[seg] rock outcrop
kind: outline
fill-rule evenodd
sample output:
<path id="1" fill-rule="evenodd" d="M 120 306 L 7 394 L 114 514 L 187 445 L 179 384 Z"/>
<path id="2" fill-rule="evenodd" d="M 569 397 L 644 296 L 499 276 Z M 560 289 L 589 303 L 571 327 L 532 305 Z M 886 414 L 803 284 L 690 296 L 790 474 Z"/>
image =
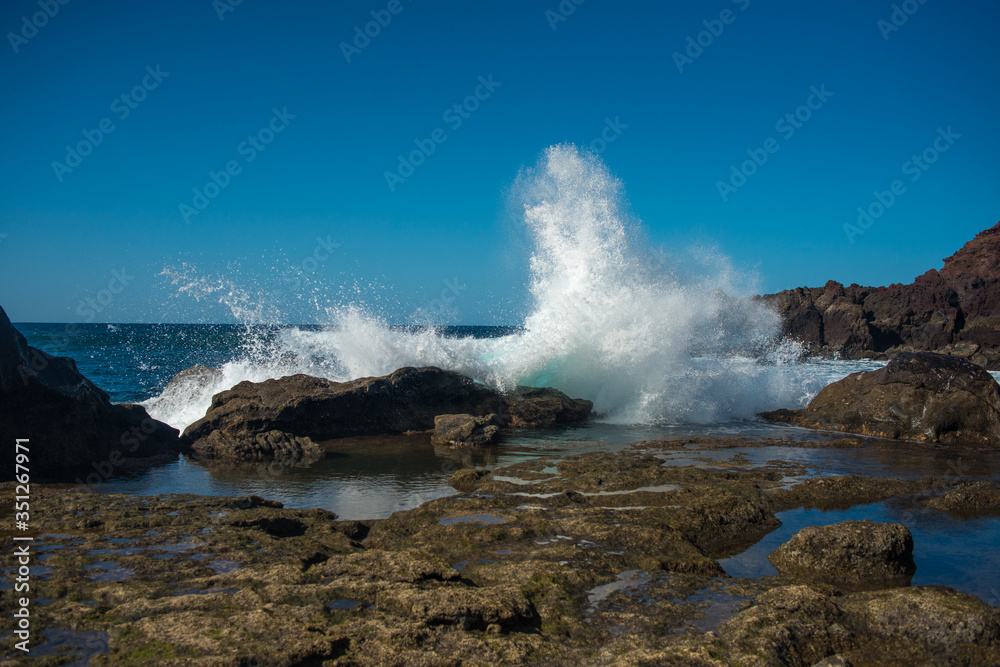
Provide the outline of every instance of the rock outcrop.
<path id="1" fill-rule="evenodd" d="M 434 420 L 434 430 L 431 437 L 432 444 L 459 447 L 481 446 L 494 444 L 499 436 L 500 422 L 495 414 L 490 414 L 483 417 L 478 417 L 467 414 L 459 415 L 437 415 Z"/>
<path id="2" fill-rule="evenodd" d="M 0 454 L 10 465 L 4 466 L 0 478 L 13 479 L 15 439 L 29 439 L 31 481 L 71 479 L 79 476 L 106 479 L 129 459 L 175 456 L 179 450 L 178 431 L 150 417 L 142 406 L 112 404 L 108 395 L 81 374 L 72 358 L 52 356 L 28 345 L 25 337 L 13 327 L 5 312 L 0 307 Z"/>
<path id="3" fill-rule="evenodd" d="M 854 373 L 825 387 L 804 409 L 766 412 L 760 416 L 772 421 L 785 422 L 809 428 L 844 431 L 877 437 L 949 444 L 969 443 L 1000 447 L 1000 385 L 981 367 L 960 358 L 926 352 L 898 354 L 883 369 Z"/>
<path id="4" fill-rule="evenodd" d="M 859 521 L 848 521 L 824 527 L 811 526 L 801 530 L 767 557 L 781 575 L 801 581 L 827 583 L 854 589 L 875 589 L 909 585 L 916 568 L 913 559 L 913 539 L 909 530 L 900 523 L 879 523 L 869 520 Z"/>
<path id="5" fill-rule="evenodd" d="M 519 388 L 508 396 L 457 373 L 433 367 L 400 369 L 387 376 L 363 378 L 347 382 L 337 382 L 300 374 L 256 383 L 245 381 L 226 391 L 216 394 L 206 415 L 185 429 L 184 436 L 198 455 L 207 458 L 268 458 L 267 444 L 258 441 L 259 434 L 276 431 L 286 435 L 297 444 L 270 449 L 294 457 L 298 446 L 305 456 L 312 448 L 297 438 L 315 442 L 353 436 L 396 434 L 435 429 L 435 418 L 441 415 L 467 415 L 473 418 L 469 437 L 481 439 L 483 444 L 497 433 L 493 429 L 501 425 L 519 427 L 550 427 L 582 420 L 589 416 L 592 406 L 589 401 L 573 399 L 553 389 Z M 475 418 L 496 415 L 491 422 L 476 423 Z M 459 435 L 464 431 L 466 425 L 457 427 Z"/>
<path id="6" fill-rule="evenodd" d="M 572 399 L 564 393 L 552 388 L 517 387 L 511 394 L 505 397 L 505 407 L 510 426 L 516 427 L 537 428 L 550 428 L 563 424 L 583 421 L 590 415 L 593 405 L 590 401 L 582 399 Z"/>
<path id="7" fill-rule="evenodd" d="M 957 252 L 944 260 L 944 266 L 940 271 L 932 269 L 908 284 L 896 284 L 885 287 L 846 286 L 830 280 L 824 287 L 791 289 L 758 298 L 771 306 L 783 317 L 783 334 L 804 343 L 810 352 L 822 355 L 838 355 L 848 358 L 888 358 L 900 351 L 937 351 L 965 357 L 990 369 L 1000 369 L 1000 228 L 999 224 L 980 233 Z"/>

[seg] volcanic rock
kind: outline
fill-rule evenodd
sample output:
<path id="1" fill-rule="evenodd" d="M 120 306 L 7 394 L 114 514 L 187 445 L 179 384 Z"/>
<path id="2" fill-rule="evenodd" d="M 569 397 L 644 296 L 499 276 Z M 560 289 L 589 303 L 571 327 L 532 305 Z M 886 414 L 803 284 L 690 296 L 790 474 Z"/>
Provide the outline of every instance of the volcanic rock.
<path id="1" fill-rule="evenodd" d="M 431 437 L 432 444 L 439 445 L 449 445 L 455 447 L 464 447 L 489 445 L 496 442 L 500 428 L 499 421 L 495 414 L 490 414 L 483 417 L 478 417 L 467 414 L 457 415 L 437 415 L 434 420 L 434 430 Z"/>
<path id="2" fill-rule="evenodd" d="M 825 387 L 804 409 L 766 412 L 760 415 L 772 421 L 786 422 L 809 428 L 845 431 L 884 438 L 914 440 L 948 444 L 967 443 L 1000 446 L 1000 385 L 981 367 L 959 358 L 927 352 L 898 354 L 881 370 L 854 373 Z"/>
<path id="3" fill-rule="evenodd" d="M 142 406 L 112 404 L 108 395 L 81 374 L 72 358 L 52 356 L 28 345 L 26 339 L 12 325 L 5 312 L 0 307 L 0 456 L 11 464 L 3 467 L 2 479 L 13 479 L 15 439 L 29 439 L 31 481 L 43 479 L 71 479 L 85 469 L 84 475 L 97 473 L 103 480 L 110 476 L 128 459 L 160 457 L 175 457 L 180 446 L 177 430 L 151 418 Z"/>
<path id="4" fill-rule="evenodd" d="M 535 388 L 518 386 L 513 393 L 505 397 L 505 406 L 510 427 L 549 428 L 562 424 L 579 422 L 588 418 L 594 405 L 585 399 L 572 399 L 564 393 L 552 388 Z"/>
<path id="5" fill-rule="evenodd" d="M 788 337 L 803 342 L 811 353 L 852 358 L 876 357 L 887 358 L 900 351 L 930 350 L 961 356 L 992 369 L 1000 369 L 1000 228 L 999 224 L 980 233 L 957 252 L 944 260 L 944 267 L 939 271 L 932 269 L 908 284 L 896 284 L 885 287 L 846 286 L 830 280 L 824 287 L 792 289 L 760 297 L 762 301 L 772 306 L 783 318 L 783 333 Z"/>
<path id="6" fill-rule="evenodd" d="M 400 369 L 387 376 L 363 378 L 347 382 L 337 382 L 300 374 L 256 383 L 245 381 L 228 390 L 215 395 L 206 416 L 189 426 L 183 434 L 201 456 L 238 459 L 244 456 L 266 455 L 266 448 L 255 440 L 260 433 L 275 431 L 316 442 L 345 437 L 392 434 L 428 430 L 435 427 L 435 417 L 442 415 L 498 416 L 495 421 L 474 425 L 470 437 L 481 427 L 480 438 L 488 439 L 487 432 L 502 422 L 513 426 L 546 427 L 586 419 L 593 405 L 588 401 L 573 399 L 553 389 L 520 388 L 508 396 L 459 374 L 433 367 Z M 282 445 L 279 450 L 293 455 L 296 447 Z M 304 453 L 309 446 L 298 442 Z"/>
<path id="7" fill-rule="evenodd" d="M 803 529 L 767 557 L 782 575 L 801 580 L 844 585 L 853 589 L 890 587 L 908 585 L 916 568 L 913 559 L 913 540 L 910 531 L 900 523 L 877 523 L 870 520 L 848 521 L 825 527 L 811 526 Z"/>

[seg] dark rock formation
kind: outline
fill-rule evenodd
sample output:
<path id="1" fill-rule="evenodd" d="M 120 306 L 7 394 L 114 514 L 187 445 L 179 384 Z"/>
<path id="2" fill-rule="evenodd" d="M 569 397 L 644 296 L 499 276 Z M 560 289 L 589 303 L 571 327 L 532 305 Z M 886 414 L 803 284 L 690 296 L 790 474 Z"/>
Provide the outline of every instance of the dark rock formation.
<path id="1" fill-rule="evenodd" d="M 823 388 L 805 409 L 767 412 L 760 415 L 772 421 L 786 422 L 809 428 L 845 431 L 878 437 L 944 443 L 969 443 L 1000 446 L 1000 385 L 981 367 L 959 358 L 927 352 L 899 354 L 880 370 L 854 373 Z"/>
<path id="2" fill-rule="evenodd" d="M 783 334 L 804 343 L 810 352 L 823 355 L 839 355 L 849 358 L 887 358 L 900 351 L 929 350 L 961 356 L 992 369 L 1000 369 L 1000 228 L 999 224 L 979 234 L 956 253 L 944 260 L 944 267 L 939 271 L 932 269 L 909 284 L 896 284 L 886 287 L 845 286 L 833 281 L 819 288 L 797 288 L 759 297 L 774 308 L 783 317 Z"/>
<path id="3" fill-rule="evenodd" d="M 235 437 L 221 430 L 215 430 L 196 442 L 192 448 L 197 455 L 204 458 L 238 461 L 302 459 L 319 458 L 323 455 L 323 450 L 309 438 L 296 436 L 277 430 L 273 430 L 255 434 L 251 437 Z"/>
<path id="4" fill-rule="evenodd" d="M 982 480 L 963 484 L 944 493 L 928 500 L 927 504 L 933 508 L 960 517 L 1000 514 L 1000 483 L 993 481 Z"/>
<path id="5" fill-rule="evenodd" d="M 570 398 L 556 390 L 521 388 L 507 396 L 457 373 L 432 367 L 400 369 L 387 376 L 363 378 L 343 383 L 304 375 L 297 375 L 255 383 L 244 381 L 229 390 L 215 395 L 206 416 L 189 426 L 183 434 L 200 456 L 234 459 L 268 457 L 268 445 L 258 440 L 258 434 L 275 431 L 287 435 L 280 446 L 271 445 L 271 451 L 295 456 L 299 447 L 304 455 L 311 452 L 311 447 L 295 438 L 320 441 L 353 436 L 396 434 L 434 429 L 436 416 L 466 414 L 474 417 L 495 414 L 497 421 L 473 426 L 472 432 L 482 427 L 482 434 L 500 424 L 531 427 L 547 427 L 584 419 L 590 414 L 592 403 Z"/>
<path id="6" fill-rule="evenodd" d="M 11 324 L 5 312 L 0 307 L 0 456 L 10 464 L 4 466 L 0 478 L 11 479 L 14 473 L 15 439 L 29 439 L 31 480 L 87 478 L 108 478 L 128 459 L 175 456 L 179 448 L 178 431 L 150 417 L 143 407 L 136 405 L 113 405 L 107 394 L 79 373 L 73 360 L 66 357 L 55 357 L 27 345 L 27 341 Z"/>
<path id="7" fill-rule="evenodd" d="M 467 414 L 458 415 L 437 415 L 434 420 L 434 430 L 431 437 L 432 444 L 459 447 L 480 446 L 494 444 L 498 438 L 500 427 L 499 419 L 494 414 L 478 417 Z"/>
<path id="8" fill-rule="evenodd" d="M 997 664 L 997 648 L 1000 643 L 1000 612 L 974 597 L 942 586 L 908 587 L 856 593 L 838 597 L 829 596 L 809 586 L 800 585 L 775 588 L 755 597 L 754 605 L 723 625 L 721 635 L 742 659 L 734 664 L 816 665 L 820 661 L 835 655 L 859 664 L 937 664 L 964 665 Z"/>
<path id="9" fill-rule="evenodd" d="M 852 589 L 885 588 L 909 585 L 916 568 L 913 559 L 913 540 L 910 531 L 900 523 L 880 523 L 865 521 L 848 521 L 824 527 L 811 526 L 803 529 L 767 557 L 782 575 L 798 580 L 821 582 L 845 586 Z"/>
<path id="10" fill-rule="evenodd" d="M 505 398 L 505 406 L 510 425 L 514 427 L 541 428 L 549 428 L 562 424 L 578 422 L 587 419 L 594 405 L 589 401 L 582 399 L 572 399 L 562 392 L 552 388 L 517 387 L 515 391 Z"/>
<path id="11" fill-rule="evenodd" d="M 168 383 L 164 390 L 163 394 L 183 391 L 186 394 L 191 394 L 191 389 L 200 388 L 205 388 L 222 377 L 223 373 L 218 369 L 202 365 L 196 365 L 179 371 Z"/>

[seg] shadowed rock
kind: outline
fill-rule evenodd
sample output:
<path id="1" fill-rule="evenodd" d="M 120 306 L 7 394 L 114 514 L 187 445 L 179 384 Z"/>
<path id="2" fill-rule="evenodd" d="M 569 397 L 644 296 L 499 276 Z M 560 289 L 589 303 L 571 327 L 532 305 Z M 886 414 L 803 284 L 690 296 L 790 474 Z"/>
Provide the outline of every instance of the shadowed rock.
<path id="1" fill-rule="evenodd" d="M 913 559 L 913 540 L 910 531 L 900 523 L 877 523 L 870 520 L 859 521 L 848 521 L 824 527 L 811 526 L 803 529 L 767 557 L 782 575 L 796 579 L 834 584 L 856 589 L 908 586 L 916 569 Z"/>
<path id="2" fill-rule="evenodd" d="M 592 405 L 589 401 L 573 399 L 553 389 L 520 389 L 506 396 L 455 372 L 429 367 L 400 369 L 387 376 L 363 378 L 343 383 L 300 374 L 256 383 L 246 381 L 215 395 L 206 416 L 187 427 L 184 435 L 196 453 L 205 458 L 252 459 L 280 456 L 294 457 L 315 455 L 314 442 L 354 436 L 398 434 L 433 429 L 437 415 L 466 415 L 472 419 L 470 434 L 463 436 L 471 422 L 453 423 L 449 420 L 442 426 L 457 437 L 440 436 L 449 441 L 487 444 L 501 423 L 515 426 L 548 427 L 588 418 Z M 278 431 L 284 436 L 269 436 L 262 442 L 259 434 Z"/>
<path id="3" fill-rule="evenodd" d="M 28 345 L 26 339 L 13 327 L 4 311 L 0 307 L 0 456 L 10 464 L 4 466 L 0 478 L 13 479 L 15 439 L 29 439 L 31 481 L 43 479 L 73 479 L 76 475 L 98 474 L 102 480 L 110 476 L 128 459 L 174 458 L 180 446 L 177 430 L 151 418 L 142 406 L 112 404 L 108 395 L 80 373 L 71 358 L 52 356 Z"/>
<path id="4" fill-rule="evenodd" d="M 884 438 L 914 440 L 948 444 L 967 443 L 1000 446 L 1000 385 L 981 367 L 959 358 L 932 353 L 900 353 L 880 370 L 855 373 L 824 388 L 804 409 L 767 412 L 760 414 L 765 419 L 811 428 L 845 431 Z"/>

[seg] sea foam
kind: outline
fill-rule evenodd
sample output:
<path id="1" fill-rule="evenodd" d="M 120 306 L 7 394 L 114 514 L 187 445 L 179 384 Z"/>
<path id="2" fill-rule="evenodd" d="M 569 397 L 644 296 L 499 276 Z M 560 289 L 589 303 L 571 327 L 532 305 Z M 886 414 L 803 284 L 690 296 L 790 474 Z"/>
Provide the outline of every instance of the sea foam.
<path id="1" fill-rule="evenodd" d="M 153 416 L 181 428 L 204 415 L 213 394 L 244 380 L 258 381 L 299 372 L 340 380 L 387 374 L 403 366 L 435 366 L 460 372 L 504 390 L 520 385 L 553 386 L 571 395 L 592 400 L 601 420 L 617 423 L 712 423 L 751 418 L 760 410 L 799 406 L 826 383 L 814 372 L 803 372 L 798 345 L 779 341 L 779 316 L 751 298 L 755 285 L 733 269 L 725 258 L 711 251 L 663 252 L 647 243 L 641 224 L 628 213 L 622 186 L 597 157 L 568 144 L 549 147 L 537 165 L 522 171 L 511 190 L 530 241 L 530 305 L 518 333 L 489 339 L 447 337 L 433 327 L 409 330 L 390 327 L 381 316 L 352 303 L 325 310 L 328 326 L 319 332 L 287 326 L 266 341 L 252 345 L 223 367 L 221 377 L 205 385 L 179 385 L 145 402 Z M 189 293 L 209 286 L 222 302 L 238 304 L 245 319 L 251 301 L 235 286 L 201 279 L 181 283 L 177 290 Z"/>

